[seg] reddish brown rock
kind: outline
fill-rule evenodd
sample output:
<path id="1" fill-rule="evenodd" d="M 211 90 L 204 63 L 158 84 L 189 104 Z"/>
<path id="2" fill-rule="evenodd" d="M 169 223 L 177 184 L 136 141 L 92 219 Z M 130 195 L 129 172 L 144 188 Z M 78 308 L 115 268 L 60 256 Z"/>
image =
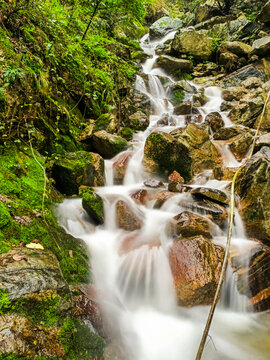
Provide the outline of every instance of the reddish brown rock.
<path id="1" fill-rule="evenodd" d="M 170 234 L 180 236 L 178 237 L 184 238 L 191 237 L 199 235 L 209 238 L 211 238 L 211 224 L 210 220 L 204 217 L 194 213 L 187 211 L 185 211 L 175 216 L 170 222 L 169 225 L 169 230 Z"/>
<path id="2" fill-rule="evenodd" d="M 127 167 L 130 159 L 133 153 L 134 152 L 128 151 L 127 151 L 116 158 L 113 164 L 113 171 L 114 183 L 117 184 L 122 184 L 122 183 L 124 179 Z"/>
<path id="3" fill-rule="evenodd" d="M 179 192 L 183 191 L 181 189 L 182 184 L 184 184 L 184 180 L 182 176 L 176 171 L 174 171 L 169 175 L 168 179 L 169 183 L 168 186 L 168 190 L 174 192 Z"/>
<path id="4" fill-rule="evenodd" d="M 140 218 L 138 215 L 134 213 L 130 206 L 125 202 L 121 200 L 118 200 L 116 204 L 116 220 L 119 227 L 127 231 L 132 231 L 140 229 L 142 226 L 142 219 L 141 221 L 142 214 L 138 212 L 140 216 Z"/>
<path id="5" fill-rule="evenodd" d="M 139 190 L 131 194 L 131 198 L 138 204 L 140 204 L 145 205 L 147 202 L 148 198 L 148 194 L 147 190 L 143 189 Z"/>
<path id="6" fill-rule="evenodd" d="M 152 238 L 154 237 L 147 238 L 137 234 L 131 234 L 133 235 L 126 236 L 123 240 L 119 251 L 120 255 L 125 254 L 129 252 L 137 249 L 142 246 L 148 246 L 149 248 L 162 246 L 159 238 Z"/>
<path id="7" fill-rule="evenodd" d="M 224 251 L 221 247 L 215 245 L 209 240 L 201 236 L 196 236 L 198 237 L 183 239 L 178 239 L 174 240 L 170 253 L 170 264 L 175 285 L 178 302 L 181 306 L 191 307 L 197 305 L 207 305 L 212 303 L 216 289 L 221 269 L 223 259 Z"/>

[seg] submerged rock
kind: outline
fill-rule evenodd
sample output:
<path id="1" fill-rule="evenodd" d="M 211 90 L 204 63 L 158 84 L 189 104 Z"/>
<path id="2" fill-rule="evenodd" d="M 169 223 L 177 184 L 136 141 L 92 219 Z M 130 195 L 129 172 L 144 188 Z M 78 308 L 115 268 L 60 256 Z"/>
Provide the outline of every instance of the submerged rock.
<path id="1" fill-rule="evenodd" d="M 142 215 L 143 214 L 139 213 L 140 216 L 136 215 L 130 205 L 125 202 L 121 200 L 118 200 L 116 204 L 116 221 L 119 227 L 127 231 L 132 231 L 140 229 L 142 227 L 143 223 L 141 219 Z"/>
<path id="2" fill-rule="evenodd" d="M 254 237 L 262 240 L 265 244 L 270 245 L 270 165 L 270 151 L 269 147 L 264 147 L 252 157 L 245 167 L 241 169 L 236 181 L 236 190 L 240 198 L 240 205 L 239 209 L 245 225 L 247 233 L 250 237 Z"/>
<path id="3" fill-rule="evenodd" d="M 94 223 L 99 224 L 103 224 L 104 222 L 104 208 L 103 199 L 97 194 L 95 192 L 93 188 L 88 188 L 83 191 L 82 198 L 82 206 Z"/>
<path id="4" fill-rule="evenodd" d="M 197 237 L 182 239 L 175 239 L 170 252 L 170 264 L 176 290 L 178 302 L 181 306 L 191 307 L 197 305 L 206 305 L 212 303 L 216 289 L 222 265 L 224 250 L 219 246 L 214 245 L 211 241 L 201 236 L 195 236 Z"/>
<path id="5" fill-rule="evenodd" d="M 118 155 L 120 156 L 116 158 L 113 164 L 113 174 L 114 182 L 117 184 L 122 184 L 123 181 L 125 176 L 127 167 L 131 157 L 132 157 L 133 153 L 132 151 L 127 151 L 122 154 Z"/>
<path id="6" fill-rule="evenodd" d="M 54 162 L 52 169 L 52 176 L 55 180 L 57 189 L 64 194 L 69 195 L 78 194 L 79 187 L 82 185 L 89 186 L 104 186 L 104 161 L 100 155 L 83 151 L 80 151 L 75 153 L 67 153 Z"/>
<path id="7" fill-rule="evenodd" d="M 177 30 L 181 28 L 183 24 L 181 20 L 177 18 L 172 18 L 168 16 L 165 16 L 159 19 L 150 26 L 149 31 L 150 37 L 151 39 L 155 39 L 160 38 L 164 36 L 169 32 L 175 30 Z"/>
<path id="8" fill-rule="evenodd" d="M 47 250 L 39 250 L 20 247 L 20 248 L 10 250 L 8 253 L 0 254 L 0 290 L 4 290 L 7 291 L 10 300 L 15 300 L 31 293 L 36 293 L 45 290 L 54 290 L 68 292 L 68 287 L 62 275 L 58 261 L 55 255 L 51 252 Z"/>

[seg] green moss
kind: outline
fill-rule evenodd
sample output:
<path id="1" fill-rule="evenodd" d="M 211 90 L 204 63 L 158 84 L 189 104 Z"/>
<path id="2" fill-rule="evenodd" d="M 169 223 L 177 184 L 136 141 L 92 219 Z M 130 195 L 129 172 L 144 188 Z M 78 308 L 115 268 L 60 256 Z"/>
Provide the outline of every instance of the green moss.
<path id="1" fill-rule="evenodd" d="M 108 126 L 112 120 L 109 116 L 108 114 L 103 114 L 99 116 L 95 123 L 95 125 L 93 131 L 106 130 Z"/>
<path id="2" fill-rule="evenodd" d="M 4 227 L 6 225 L 11 221 L 11 217 L 9 212 L 6 206 L 0 201 L 0 228 Z"/>
<path id="3" fill-rule="evenodd" d="M 0 288 L 0 315 L 6 310 L 10 308 L 10 305 L 11 303 L 9 299 L 8 294 L 5 290 L 1 290 Z"/>
<path id="4" fill-rule="evenodd" d="M 97 357 L 101 357 L 103 356 L 106 343 L 101 337 L 94 333 L 90 332 L 90 330 L 83 325 L 79 320 L 68 318 L 64 323 L 61 329 L 60 338 L 62 342 L 65 349 L 66 353 L 65 359 L 71 360 L 84 359 L 93 359 L 93 360 Z"/>
<path id="5" fill-rule="evenodd" d="M 134 132 L 131 128 L 127 127 L 125 127 L 121 129 L 119 133 L 121 137 L 122 137 L 129 141 L 132 140 L 132 139 Z"/>
<path id="6" fill-rule="evenodd" d="M 99 224 L 104 222 L 104 206 L 102 198 L 93 191 L 95 190 L 91 188 L 87 188 L 82 194 L 82 205 L 83 207 L 92 219 Z"/>

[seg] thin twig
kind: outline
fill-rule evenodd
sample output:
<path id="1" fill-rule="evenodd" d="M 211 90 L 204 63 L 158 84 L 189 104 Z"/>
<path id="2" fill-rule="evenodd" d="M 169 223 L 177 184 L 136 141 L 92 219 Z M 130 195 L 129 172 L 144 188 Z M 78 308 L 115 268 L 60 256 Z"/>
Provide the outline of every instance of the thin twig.
<path id="1" fill-rule="evenodd" d="M 201 340 L 196 357 L 196 360 L 200 360 L 205 346 L 205 344 L 209 331 L 214 313 L 220 294 L 221 289 L 225 276 L 227 266 L 230 247 L 234 216 L 235 196 L 234 192 L 236 179 L 241 170 L 246 166 L 252 155 L 254 151 L 256 141 L 261 125 L 266 108 L 267 104 L 268 104 L 270 95 L 270 91 L 269 90 L 264 106 L 257 128 L 249 154 L 246 160 L 242 166 L 238 169 L 234 175 L 232 182 L 231 189 L 230 208 L 229 225 L 226 244 L 225 253 L 219 280 L 215 294 L 209 313 L 204 331 Z"/>

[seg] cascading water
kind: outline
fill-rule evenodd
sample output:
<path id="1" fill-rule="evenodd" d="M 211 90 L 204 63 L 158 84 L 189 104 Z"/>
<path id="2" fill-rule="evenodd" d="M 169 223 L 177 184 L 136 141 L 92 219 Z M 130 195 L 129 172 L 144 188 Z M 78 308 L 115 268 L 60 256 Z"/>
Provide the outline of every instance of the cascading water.
<path id="1" fill-rule="evenodd" d="M 143 73 L 150 75 L 147 87 L 142 77 L 137 76 L 136 89 L 150 97 L 153 109 L 148 130 L 135 134 L 133 141 L 132 155 L 127 168 L 123 185 L 114 185 L 112 160 L 106 160 L 106 187 L 96 189 L 104 200 L 105 214 L 105 223 L 95 228 L 89 222 L 79 199 L 66 200 L 55 209 L 60 223 L 73 236 L 82 238 L 89 246 L 91 253 L 91 261 L 95 282 L 99 295 L 99 300 L 111 339 L 120 349 L 119 358 L 125 360 L 193 360 L 196 353 L 209 308 L 205 306 L 198 306 L 191 309 L 182 308 L 177 305 L 172 276 L 168 259 L 168 254 L 172 241 L 166 230 L 166 225 L 172 217 L 193 206 L 191 197 L 188 193 L 179 194 L 166 201 L 160 209 L 154 209 L 151 200 L 146 206 L 135 204 L 129 195 L 144 187 L 144 175 L 142 163 L 144 144 L 148 135 L 158 126 L 157 122 L 165 115 L 172 116 L 174 107 L 166 96 L 166 92 L 157 75 L 167 76 L 162 70 L 154 66 L 156 58 L 155 49 L 157 45 L 173 37 L 175 33 L 171 33 L 158 42 L 149 42 L 147 35 L 143 37 L 141 45 L 145 52 L 151 56 L 143 66 Z M 267 360 L 269 355 L 256 348 L 256 337 L 266 332 L 259 320 L 259 315 L 244 312 L 247 298 L 238 294 L 232 273 L 229 269 L 219 305 L 216 312 L 203 358 L 210 360 Z M 124 200 L 143 221 L 142 229 L 130 233 L 120 229 L 117 225 L 115 213 L 115 205 L 117 200 Z M 204 92 L 210 101 L 199 109 L 204 118 L 210 111 L 220 111 L 221 93 L 217 87 L 210 87 Z M 245 237 L 240 217 L 236 213 L 232 247 L 253 246 Z M 192 181 L 194 187 L 200 185 L 222 189 L 229 183 L 210 180 L 211 170 Z M 218 147 L 228 166 L 239 166 L 230 151 L 220 143 Z M 214 242 L 225 245 L 225 232 L 217 226 L 213 230 Z M 184 126 L 183 118 L 175 116 L 176 126 Z M 231 126 L 229 119 L 222 113 L 226 126 Z M 169 125 L 162 128 L 164 132 L 175 128 Z M 251 330 L 253 335 L 253 342 L 249 342 Z"/>

